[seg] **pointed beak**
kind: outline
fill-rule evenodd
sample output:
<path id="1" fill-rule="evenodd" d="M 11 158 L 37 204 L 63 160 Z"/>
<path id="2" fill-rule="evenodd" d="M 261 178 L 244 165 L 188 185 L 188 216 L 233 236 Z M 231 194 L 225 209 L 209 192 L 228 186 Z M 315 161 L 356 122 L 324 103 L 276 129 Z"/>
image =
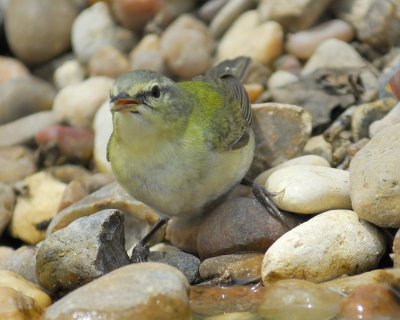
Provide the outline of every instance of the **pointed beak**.
<path id="1" fill-rule="evenodd" d="M 113 105 L 111 109 L 112 112 L 124 112 L 122 111 L 131 112 L 138 112 L 137 110 L 137 106 L 140 105 L 138 101 L 130 97 L 127 94 L 123 93 L 121 94 L 116 95 L 118 96 L 111 97 L 110 102 L 114 104 Z"/>

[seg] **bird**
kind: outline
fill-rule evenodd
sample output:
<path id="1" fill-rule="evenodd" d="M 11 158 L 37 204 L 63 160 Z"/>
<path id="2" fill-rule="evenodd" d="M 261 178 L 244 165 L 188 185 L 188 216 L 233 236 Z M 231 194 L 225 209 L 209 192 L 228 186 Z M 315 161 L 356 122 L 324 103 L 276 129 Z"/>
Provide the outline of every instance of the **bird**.
<path id="1" fill-rule="evenodd" d="M 204 75 L 195 77 L 190 81 L 177 82 L 157 72 L 148 70 L 137 70 L 126 73 L 117 78 L 112 86 L 110 95 L 111 111 L 113 115 L 113 130 L 107 148 L 107 157 L 117 182 L 132 196 L 160 212 L 164 218 L 201 215 L 210 204 L 216 203 L 244 178 L 252 163 L 255 146 L 255 139 L 252 127 L 252 115 L 251 106 L 245 89 L 241 81 L 251 61 L 248 57 L 239 57 L 231 60 L 226 60 L 213 67 Z"/>

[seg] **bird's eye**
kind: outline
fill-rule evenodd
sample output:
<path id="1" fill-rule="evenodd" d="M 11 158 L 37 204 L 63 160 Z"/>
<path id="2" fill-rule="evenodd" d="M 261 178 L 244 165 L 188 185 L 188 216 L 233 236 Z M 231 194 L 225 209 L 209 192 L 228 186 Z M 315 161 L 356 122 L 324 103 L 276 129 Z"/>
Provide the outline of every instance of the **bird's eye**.
<path id="1" fill-rule="evenodd" d="M 159 98 L 161 93 L 160 90 L 159 86 L 156 85 L 152 87 L 151 92 L 152 97 L 157 98 Z"/>

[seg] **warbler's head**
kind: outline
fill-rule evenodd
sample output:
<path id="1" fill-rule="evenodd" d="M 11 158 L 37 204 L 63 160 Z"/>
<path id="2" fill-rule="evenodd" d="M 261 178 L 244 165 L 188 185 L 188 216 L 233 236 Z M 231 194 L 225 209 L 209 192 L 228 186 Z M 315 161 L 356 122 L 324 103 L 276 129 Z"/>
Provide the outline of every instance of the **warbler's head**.
<path id="1" fill-rule="evenodd" d="M 110 100 L 112 104 L 111 110 L 114 114 L 114 117 L 118 122 L 124 119 L 130 122 L 132 126 L 143 127 L 155 126 L 159 128 L 166 127 L 183 118 L 189 111 L 187 107 L 182 100 L 182 92 L 175 82 L 168 78 L 154 71 L 140 70 L 136 70 L 125 74 L 116 79 L 112 88 Z"/>

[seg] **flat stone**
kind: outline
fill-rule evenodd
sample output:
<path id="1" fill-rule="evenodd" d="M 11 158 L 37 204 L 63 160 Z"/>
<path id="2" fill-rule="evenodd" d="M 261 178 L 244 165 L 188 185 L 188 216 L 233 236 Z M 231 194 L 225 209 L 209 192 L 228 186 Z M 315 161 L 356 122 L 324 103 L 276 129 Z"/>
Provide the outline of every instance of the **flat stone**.
<path id="1" fill-rule="evenodd" d="M 48 235 L 67 226 L 77 219 L 88 216 L 101 210 L 108 209 L 115 209 L 125 213 L 125 233 L 126 237 L 125 241 L 126 249 L 137 243 L 149 230 L 152 225 L 158 220 L 159 215 L 146 205 L 141 202 L 136 200 L 128 194 L 116 183 L 110 183 L 79 201 L 60 211 L 52 220 L 47 230 Z M 160 241 L 163 235 L 162 232 L 155 236 L 154 241 Z"/>
<path id="2" fill-rule="evenodd" d="M 292 212 L 303 214 L 314 214 L 333 209 L 351 209 L 349 174 L 347 171 L 333 168 L 318 166 L 310 166 L 298 165 L 279 169 L 269 176 L 266 182 L 265 186 L 269 191 L 277 194 L 273 199 L 277 206 L 281 209 Z"/>
<path id="3" fill-rule="evenodd" d="M 0 125 L 0 147 L 4 147 L 13 146 L 19 144 L 23 144 L 28 142 L 32 142 L 37 133 L 41 130 L 49 126 L 54 125 L 58 122 L 55 115 L 52 111 L 41 111 L 43 112 L 38 112 L 3 125 Z"/>
<path id="4" fill-rule="evenodd" d="M 311 117 L 309 113 L 299 106 L 275 103 L 264 103 L 262 104 L 256 104 L 252 105 L 254 120 L 254 130 L 256 138 L 256 146 L 254 158 L 250 173 L 257 174 L 290 159 L 301 155 L 304 147 L 311 135 Z"/>
<path id="5" fill-rule="evenodd" d="M 400 228 L 400 200 L 399 196 L 400 188 L 400 172 L 398 166 L 398 161 L 400 154 L 400 123 L 389 127 L 383 130 L 372 139 L 355 155 L 350 164 L 350 191 L 353 208 L 361 218 L 382 227 Z"/>
<path id="6" fill-rule="evenodd" d="M 264 252 L 280 237 L 288 230 L 285 224 L 276 218 L 269 212 L 254 198 L 246 198 L 242 197 L 229 200 L 223 203 L 213 210 L 204 220 L 201 224 L 198 234 L 197 245 L 199 256 L 203 259 L 217 256 L 237 253 L 242 252 Z M 291 215 L 283 213 L 287 225 L 296 225 L 300 223 L 300 219 Z"/>
<path id="7" fill-rule="evenodd" d="M 165 264 L 155 263 L 141 263 L 122 267 L 76 290 L 59 300 L 47 309 L 43 318 L 44 320 L 63 319 L 69 319 L 73 317 L 85 317 L 89 314 L 94 314 L 98 318 L 106 319 L 110 318 L 125 319 L 171 320 L 169 319 L 186 320 L 190 318 L 190 313 L 188 294 L 189 285 L 184 275 L 174 268 Z"/>
<path id="8" fill-rule="evenodd" d="M 199 272 L 202 279 L 211 279 L 219 277 L 227 277 L 234 282 L 241 283 L 252 282 L 258 279 L 261 279 L 261 268 L 263 257 L 263 253 L 242 253 L 240 254 L 224 255 L 206 259 L 202 262 L 199 268 Z"/>
<path id="9" fill-rule="evenodd" d="M 90 216 L 78 219 L 63 229 L 49 235 L 42 243 L 37 253 L 36 273 L 40 284 L 54 295 L 65 294 L 89 282 L 131 262 L 125 250 L 125 242 L 123 224 L 123 214 L 116 210 L 103 210 Z"/>
<path id="10" fill-rule="evenodd" d="M 318 283 L 340 277 L 340 276 L 358 274 L 376 268 L 385 251 L 386 246 L 383 236 L 377 228 L 367 222 L 360 219 L 354 211 L 346 210 L 332 210 L 320 214 L 288 232 L 278 239 L 267 251 L 264 257 L 262 269 L 262 279 L 265 286 L 278 280 L 291 278 L 302 279 Z"/>
<path id="11" fill-rule="evenodd" d="M 176 268 L 184 274 L 189 282 L 190 284 L 194 283 L 198 281 L 199 270 L 200 260 L 196 257 L 190 254 L 184 252 L 178 251 L 163 251 L 165 252 L 157 251 L 153 251 L 149 253 L 148 260 L 149 262 L 153 262 L 164 263 Z"/>
<path id="12" fill-rule="evenodd" d="M 0 270 L 0 287 L 6 287 L 14 289 L 19 292 L 28 297 L 32 298 L 40 307 L 44 309 L 48 307 L 48 306 L 52 304 L 52 300 L 49 295 L 42 290 L 37 286 L 29 281 L 20 276 L 14 272 L 5 270 Z"/>
<path id="13" fill-rule="evenodd" d="M 46 223 L 56 215 L 60 204 L 61 198 L 66 187 L 65 184 L 53 178 L 50 174 L 43 172 L 39 172 L 28 177 L 22 182 L 24 194 L 18 195 L 10 227 L 10 231 L 12 236 L 20 239 L 30 244 L 36 244 L 45 238 L 45 230 L 41 226 L 42 223 Z"/>

